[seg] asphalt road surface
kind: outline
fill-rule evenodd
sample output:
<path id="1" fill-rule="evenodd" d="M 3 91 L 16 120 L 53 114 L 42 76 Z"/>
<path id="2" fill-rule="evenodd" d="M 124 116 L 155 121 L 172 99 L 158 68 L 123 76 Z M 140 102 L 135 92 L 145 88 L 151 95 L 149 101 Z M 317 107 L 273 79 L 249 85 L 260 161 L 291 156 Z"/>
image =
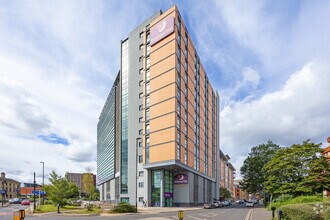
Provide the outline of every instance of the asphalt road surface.
<path id="1" fill-rule="evenodd" d="M 177 219 L 177 212 L 163 212 L 165 213 L 145 214 L 141 213 L 137 214 L 114 215 L 112 216 L 65 216 L 58 215 L 48 216 L 39 216 L 27 215 L 25 219 L 26 220 L 78 220 L 76 219 L 83 220 L 128 220 L 132 219 L 159 220 L 173 220 Z M 217 219 L 226 220 L 245 220 L 248 213 L 251 208 L 247 208 L 244 206 L 233 205 L 233 206 L 214 209 L 203 209 L 197 210 L 185 211 L 185 215 L 184 220 L 213 220 Z M 21 208 L 13 205 L 7 208 L 0 208 L 0 220 L 12 220 L 13 216 L 12 212 Z M 5 215 L 1 215 L 1 213 L 5 213 Z"/>

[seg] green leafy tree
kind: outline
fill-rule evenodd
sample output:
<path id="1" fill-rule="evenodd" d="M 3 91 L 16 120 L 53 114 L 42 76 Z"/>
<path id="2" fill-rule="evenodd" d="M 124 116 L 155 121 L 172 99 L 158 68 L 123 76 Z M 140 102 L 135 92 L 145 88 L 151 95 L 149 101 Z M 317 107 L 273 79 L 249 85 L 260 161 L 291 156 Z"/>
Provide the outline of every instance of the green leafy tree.
<path id="1" fill-rule="evenodd" d="M 263 184 L 265 180 L 263 168 L 267 162 L 271 160 L 274 155 L 280 148 L 279 146 L 275 144 L 271 141 L 266 142 L 268 143 L 256 146 L 252 148 L 248 156 L 245 160 L 240 170 L 242 177 L 242 181 L 239 183 L 243 190 L 250 194 L 262 193 L 264 189 L 264 185 Z"/>
<path id="2" fill-rule="evenodd" d="M 83 176 L 83 180 L 84 192 L 89 199 L 90 200 L 91 200 L 94 193 L 95 193 L 96 189 L 94 182 L 94 177 L 92 173 L 84 173 Z"/>
<path id="3" fill-rule="evenodd" d="M 57 172 L 53 171 L 51 172 L 49 180 L 51 184 L 44 187 L 47 195 L 53 202 L 54 205 L 58 204 L 62 207 L 63 207 L 67 204 L 67 200 L 70 198 L 74 198 L 78 196 L 79 192 L 79 188 L 73 183 L 69 182 L 66 178 L 64 178 L 56 173 Z"/>
<path id="4" fill-rule="evenodd" d="M 312 143 L 308 140 L 303 142 L 303 144 L 295 144 L 290 147 L 279 150 L 263 169 L 265 173 L 265 186 L 268 191 L 276 196 L 282 194 L 288 194 L 294 196 L 319 194 L 322 193 L 323 189 L 328 189 L 330 186 L 330 182 L 329 165 L 321 154 L 322 151 L 321 144 Z"/>
<path id="5" fill-rule="evenodd" d="M 226 198 L 231 198 L 231 194 L 229 190 L 228 189 L 224 187 L 220 187 L 220 196 L 219 194 L 220 198 L 228 199 Z"/>

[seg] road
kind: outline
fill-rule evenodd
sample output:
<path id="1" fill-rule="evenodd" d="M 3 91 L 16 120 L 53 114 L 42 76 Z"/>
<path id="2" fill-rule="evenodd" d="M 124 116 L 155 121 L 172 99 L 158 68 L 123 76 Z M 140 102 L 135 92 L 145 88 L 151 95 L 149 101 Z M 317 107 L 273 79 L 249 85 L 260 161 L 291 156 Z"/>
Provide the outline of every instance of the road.
<path id="1" fill-rule="evenodd" d="M 166 212 L 162 213 L 146 214 L 141 213 L 137 214 L 113 215 L 109 216 L 74 216 L 76 217 L 55 215 L 51 216 L 39 216 L 27 215 L 25 220 L 73 220 L 79 219 L 80 220 L 126 220 L 130 219 L 161 220 L 172 220 L 177 219 L 177 212 Z M 214 209 L 201 209 L 197 210 L 185 211 L 185 215 L 184 220 L 214 220 L 218 219 L 225 220 L 245 220 L 248 213 L 251 208 L 247 208 L 243 206 L 233 205 L 233 206 Z M 21 208 L 20 207 L 13 206 L 7 207 L 5 212 L 1 211 L 4 208 L 0 208 L 0 219 L 3 220 L 12 220 L 13 218 L 12 212 Z M 7 213 L 6 215 L 1 215 L 1 213 Z M 7 214 L 10 213 L 10 215 Z"/>

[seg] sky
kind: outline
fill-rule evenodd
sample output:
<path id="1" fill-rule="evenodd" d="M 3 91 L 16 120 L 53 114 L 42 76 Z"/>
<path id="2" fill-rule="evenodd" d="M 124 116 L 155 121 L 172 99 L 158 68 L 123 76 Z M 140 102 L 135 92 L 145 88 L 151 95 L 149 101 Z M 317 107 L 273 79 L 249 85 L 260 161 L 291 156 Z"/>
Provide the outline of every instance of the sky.
<path id="1" fill-rule="evenodd" d="M 165 11 L 176 3 L 178 7 L 213 87 L 218 90 L 220 97 L 220 149 L 231 157 L 231 162 L 238 172 L 251 148 L 270 140 L 281 146 L 288 146 L 309 139 L 313 142 L 326 144 L 326 139 L 330 134 L 330 43 L 330 4 L 327 0 L 311 1 L 306 0 L 252 1 L 222 1 L 171 1 L 151 0 L 117 1 L 113 0 L 107 1 L 94 0 L 86 1 L 67 0 L 51 1 L 0 1 L 0 172 L 5 172 L 7 177 L 23 182 L 33 182 L 33 172 L 36 172 L 37 182 L 42 183 L 42 161 L 45 165 L 45 173 L 46 179 L 53 169 L 61 175 L 67 172 L 84 172 L 90 169 L 96 173 L 96 128 L 99 116 L 120 66 L 120 41 L 126 38 L 131 31 L 159 9 Z"/>

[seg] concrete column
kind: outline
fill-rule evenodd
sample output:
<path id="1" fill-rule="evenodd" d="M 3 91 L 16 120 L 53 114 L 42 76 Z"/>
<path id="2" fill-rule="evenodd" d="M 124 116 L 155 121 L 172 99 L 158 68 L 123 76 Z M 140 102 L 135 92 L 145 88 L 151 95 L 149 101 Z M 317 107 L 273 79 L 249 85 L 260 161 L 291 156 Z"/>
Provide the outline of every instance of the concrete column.
<path id="1" fill-rule="evenodd" d="M 164 170 L 161 170 L 161 175 L 160 182 L 161 180 L 160 186 L 161 184 L 160 195 L 160 206 L 163 207 L 164 207 L 165 200 L 164 195 Z"/>

